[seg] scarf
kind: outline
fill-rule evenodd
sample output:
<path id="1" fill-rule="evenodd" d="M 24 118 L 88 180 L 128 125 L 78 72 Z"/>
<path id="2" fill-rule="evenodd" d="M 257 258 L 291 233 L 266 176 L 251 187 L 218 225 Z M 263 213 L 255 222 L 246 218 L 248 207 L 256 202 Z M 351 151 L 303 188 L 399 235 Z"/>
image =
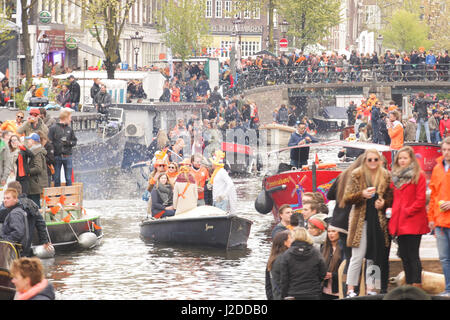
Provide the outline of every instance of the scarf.
<path id="1" fill-rule="evenodd" d="M 407 167 L 408 168 L 393 170 L 392 173 L 392 180 L 394 184 L 397 189 L 401 188 L 404 184 L 410 183 L 414 176 L 414 168 L 412 164 Z"/>
<path id="2" fill-rule="evenodd" d="M 172 188 L 168 185 L 158 184 L 157 191 L 160 198 L 162 202 L 163 206 L 168 206 L 172 204 L 173 198 L 173 193 Z"/>
<path id="3" fill-rule="evenodd" d="M 223 168 L 221 165 L 220 167 L 218 167 L 216 168 L 211 176 L 209 183 L 210 184 L 212 185 L 215 177 L 219 170 Z"/>
<path id="4" fill-rule="evenodd" d="M 43 280 L 32 287 L 27 291 L 22 293 L 18 292 L 15 299 L 18 300 L 28 300 L 32 298 L 38 294 L 46 288 L 48 284 L 48 280 L 47 279 L 43 279 Z"/>

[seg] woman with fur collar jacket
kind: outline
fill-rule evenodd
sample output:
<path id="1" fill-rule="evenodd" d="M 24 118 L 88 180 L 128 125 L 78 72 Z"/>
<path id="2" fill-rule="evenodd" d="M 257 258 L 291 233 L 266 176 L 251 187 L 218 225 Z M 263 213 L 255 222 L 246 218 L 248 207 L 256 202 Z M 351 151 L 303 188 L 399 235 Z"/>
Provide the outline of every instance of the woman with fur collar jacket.
<path id="1" fill-rule="evenodd" d="M 391 180 L 389 172 L 383 168 L 381 153 L 374 149 L 368 149 L 363 155 L 363 161 L 361 166 L 352 171 L 351 178 L 346 188 L 344 196 L 344 200 L 347 205 L 354 205 L 349 217 L 349 225 L 347 241 L 347 245 L 352 248 L 352 256 L 350 260 L 347 277 L 348 293 L 349 297 L 355 296 L 354 288 L 358 283 L 363 258 L 367 259 L 380 269 L 381 273 L 381 292 L 386 292 L 388 283 L 389 267 L 388 263 L 390 244 L 390 237 L 388 231 L 385 213 L 386 208 L 391 207 L 393 195 L 390 185 Z M 368 294 L 375 294 L 375 292 L 369 290 Z"/>

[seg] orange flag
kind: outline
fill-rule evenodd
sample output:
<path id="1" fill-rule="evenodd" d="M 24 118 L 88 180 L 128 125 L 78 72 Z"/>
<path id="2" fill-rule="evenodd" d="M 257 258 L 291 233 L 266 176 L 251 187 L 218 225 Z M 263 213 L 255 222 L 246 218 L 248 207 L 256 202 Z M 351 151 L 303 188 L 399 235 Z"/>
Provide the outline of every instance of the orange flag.
<path id="1" fill-rule="evenodd" d="M 97 225 L 93 222 L 92 223 L 92 224 L 95 230 L 103 229 L 101 227 Z"/>
<path id="2" fill-rule="evenodd" d="M 54 206 L 53 208 L 52 206 L 50 210 L 53 215 L 55 215 L 60 209 L 60 207 L 58 206 Z"/>
<path id="3" fill-rule="evenodd" d="M 64 205 L 66 200 L 66 199 L 65 195 L 61 195 L 59 199 L 59 203 L 62 205 Z"/>
<path id="4" fill-rule="evenodd" d="M 9 78 L 9 68 L 7 68 L 5 72 L 5 76 L 8 80 Z"/>
<path id="5" fill-rule="evenodd" d="M 62 219 L 62 221 L 67 222 L 65 223 L 69 223 L 71 219 L 71 215 L 70 212 L 67 216 Z"/>
<path id="6" fill-rule="evenodd" d="M 315 164 L 317 165 L 320 163 L 317 152 L 315 155 Z"/>

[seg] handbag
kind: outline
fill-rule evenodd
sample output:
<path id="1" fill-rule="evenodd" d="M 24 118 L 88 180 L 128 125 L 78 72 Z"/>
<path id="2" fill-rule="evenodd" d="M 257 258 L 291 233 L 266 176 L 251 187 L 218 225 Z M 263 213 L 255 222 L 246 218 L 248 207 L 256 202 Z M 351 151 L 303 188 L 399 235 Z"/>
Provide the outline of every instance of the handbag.
<path id="1" fill-rule="evenodd" d="M 142 200 L 147 202 L 149 200 L 150 196 L 150 192 L 147 190 L 145 190 L 142 196 Z"/>

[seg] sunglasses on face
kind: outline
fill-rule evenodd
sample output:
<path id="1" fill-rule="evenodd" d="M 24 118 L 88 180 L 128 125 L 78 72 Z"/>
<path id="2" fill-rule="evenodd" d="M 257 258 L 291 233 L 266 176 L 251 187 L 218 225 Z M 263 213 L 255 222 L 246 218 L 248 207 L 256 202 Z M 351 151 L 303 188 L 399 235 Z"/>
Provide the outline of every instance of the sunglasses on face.
<path id="1" fill-rule="evenodd" d="M 21 116 L 16 116 L 16 118 L 23 119 L 25 117 Z"/>
<path id="2" fill-rule="evenodd" d="M 367 161 L 370 162 L 378 162 L 379 160 L 379 158 L 368 158 Z"/>
<path id="3" fill-rule="evenodd" d="M 167 167 L 170 169 L 176 169 L 176 167 L 172 166 Z"/>

